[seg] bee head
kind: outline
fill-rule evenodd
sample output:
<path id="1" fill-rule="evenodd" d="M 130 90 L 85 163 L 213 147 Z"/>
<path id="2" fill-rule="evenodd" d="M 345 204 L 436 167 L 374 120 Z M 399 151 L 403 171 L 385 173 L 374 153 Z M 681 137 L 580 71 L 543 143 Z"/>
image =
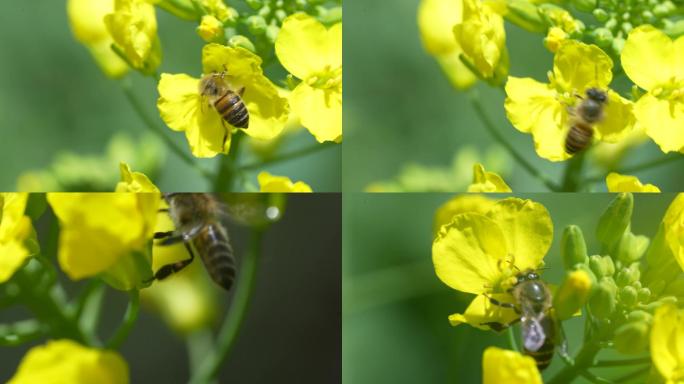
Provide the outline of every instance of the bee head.
<path id="1" fill-rule="evenodd" d="M 529 281 L 539 280 L 540 278 L 539 274 L 536 271 L 532 270 L 528 270 L 518 274 L 516 277 L 517 280 L 516 285 L 524 282 Z"/>
<path id="2" fill-rule="evenodd" d="M 604 91 L 599 89 L 600 88 L 590 88 L 586 90 L 586 94 L 588 98 L 592 100 L 602 104 L 607 102 L 607 95 Z"/>

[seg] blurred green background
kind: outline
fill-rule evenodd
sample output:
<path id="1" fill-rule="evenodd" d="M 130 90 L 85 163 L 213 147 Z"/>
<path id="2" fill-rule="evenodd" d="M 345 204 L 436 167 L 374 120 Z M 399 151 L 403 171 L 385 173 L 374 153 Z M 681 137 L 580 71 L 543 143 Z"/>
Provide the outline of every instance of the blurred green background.
<path id="1" fill-rule="evenodd" d="M 484 349 L 491 345 L 508 348 L 507 335 L 481 331 L 467 325 L 451 327 L 447 318 L 450 314 L 464 311 L 473 296 L 453 290 L 441 282 L 435 275 L 431 258 L 432 224 L 435 210 L 454 196 L 447 194 L 374 194 L 348 193 L 343 196 L 343 383 L 481 383 L 481 360 Z M 560 238 L 565 225 L 576 224 L 583 230 L 590 255 L 600 252 L 594 234 L 599 216 L 614 196 L 609 194 L 524 194 L 517 197 L 532 199 L 543 204 L 548 210 L 554 223 L 554 240 L 544 262 L 550 268 L 544 272 L 543 280 L 559 285 L 564 272 L 560 258 Z M 653 236 L 674 194 L 658 195 L 635 195 L 632 229 L 635 234 Z M 575 318 L 563 323 L 568 336 L 570 353 L 574 354 L 579 346 L 572 340 L 581 340 L 583 318 Z M 548 378 L 565 365 L 556 356 L 544 376 Z M 504 197 L 496 194 L 492 199 Z"/>
<path id="2" fill-rule="evenodd" d="M 345 191 L 361 191 L 373 182 L 399 179 L 403 185 L 422 190 L 464 191 L 472 179 L 472 162 L 482 161 L 488 170 L 500 172 L 514 192 L 536 192 L 547 191 L 546 187 L 515 163 L 495 143 L 472 109 L 467 93 L 453 89 L 434 58 L 423 49 L 416 20 L 419 0 L 395 0 L 390 3 L 380 0 L 347 0 L 345 4 L 346 17 L 344 54 L 345 70 L 344 123 L 345 136 L 343 174 Z M 509 142 L 529 161 L 554 180 L 561 180 L 565 163 L 553 163 L 537 156 L 534 150 L 531 135 L 518 132 L 506 119 L 503 106 L 504 93 L 479 83 L 474 87 L 492 121 Z M 531 78 L 547 83 L 547 71 L 552 69 L 552 55 L 542 45 L 543 37 L 525 31 L 506 22 L 507 44 L 511 59 L 510 75 Z M 684 174 L 681 161 L 634 174 L 644 182 L 655 184 L 665 191 L 684 191 Z M 652 159 L 661 158 L 664 154 L 650 141 L 626 157 L 624 165 L 639 164 Z M 615 79 L 612 86 L 623 92 L 628 90 L 624 76 Z M 398 177 L 406 163 L 443 168 L 438 171 L 413 166 Z M 604 181 L 592 185 L 592 190 L 606 191 Z M 598 167 L 589 176 L 601 175 L 603 171 Z"/>
<path id="3" fill-rule="evenodd" d="M 86 49 L 72 37 L 66 14 L 66 1 L 36 0 L 7 2 L 3 8 L 3 22 L 0 26 L 0 42 L 3 52 L 0 62 L 0 150 L 3 170 L 0 174 L 0 190 L 15 191 L 18 177 L 26 171 L 58 167 L 60 176 L 84 190 L 92 188 L 92 183 L 79 183 L 84 176 L 113 184 L 108 188 L 113 190 L 119 174 L 118 160 L 128 160 L 135 171 L 146 168 L 159 168 L 149 175 L 163 191 L 204 191 L 212 188 L 197 172 L 168 150 L 163 157 L 163 145 L 153 139 L 146 139 L 135 147 L 121 138 L 109 159 L 96 159 L 106 156 L 108 146 L 114 135 L 125 133 L 134 144 L 149 132 L 127 101 L 117 81 L 104 77 Z M 157 9 L 159 31 L 164 57 L 159 72 L 186 73 L 199 77 L 201 70 L 200 54 L 203 42 L 195 31 L 196 23 L 178 19 Z M 341 146 L 333 146 L 309 155 L 265 166 L 263 170 L 306 182 L 316 191 L 340 191 Z M 131 73 L 134 90 L 147 112 L 186 153 L 190 153 L 184 134 L 165 128 L 156 108 L 157 92 L 154 80 Z M 277 152 L 284 153 L 313 145 L 317 142 L 305 129 L 289 138 Z M 218 166 L 217 158 L 198 162 L 208 170 L 215 171 Z M 259 170 L 253 170 L 246 174 L 246 180 L 256 186 L 256 175 Z M 244 156 L 239 162 L 246 164 L 258 160 L 252 156 Z M 242 153 L 249 152 L 247 143 L 243 143 Z M 241 1 L 232 6 L 246 6 Z M 65 155 L 65 151 L 79 156 Z"/>

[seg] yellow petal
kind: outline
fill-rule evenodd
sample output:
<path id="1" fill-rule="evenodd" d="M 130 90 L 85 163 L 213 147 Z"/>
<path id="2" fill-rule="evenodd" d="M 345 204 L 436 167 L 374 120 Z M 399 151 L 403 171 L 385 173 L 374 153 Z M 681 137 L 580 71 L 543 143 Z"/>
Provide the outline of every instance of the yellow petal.
<path id="1" fill-rule="evenodd" d="M 684 152 L 684 117 L 684 103 L 673 100 L 659 99 L 650 94 L 646 94 L 637 101 L 634 106 L 634 114 L 639 124 L 645 127 L 646 133 L 661 149 L 665 153 L 673 151 L 677 151 Z"/>
<path id="2" fill-rule="evenodd" d="M 684 334 L 678 331 L 684 324 L 684 317 L 677 307 L 671 304 L 665 304 L 657 309 L 654 316 L 650 340 L 650 350 L 653 363 L 661 375 L 667 379 L 672 379 L 678 370 L 679 362 L 684 357 L 684 350 L 678 347 L 684 343 Z"/>
<path id="3" fill-rule="evenodd" d="M 476 163 L 473 168 L 473 183 L 468 188 L 468 192 L 490 192 L 488 193 L 512 192 L 511 189 L 499 175 L 493 172 L 486 172 L 482 164 Z"/>
<path id="4" fill-rule="evenodd" d="M 0 256 L 0 284 L 10 279 L 15 272 L 23 265 L 29 256 L 33 253 L 29 248 L 26 243 L 35 233 L 30 218 L 24 214 L 28 198 L 28 194 L 24 193 L 2 193 L 0 201 Z"/>
<path id="5" fill-rule="evenodd" d="M 418 24 L 422 41 L 426 51 L 434 55 L 438 55 L 450 53 L 456 50 L 462 51 L 453 34 L 453 27 L 462 21 L 463 13 L 463 4 L 462 0 L 421 0 L 418 11 Z"/>
<path id="6" fill-rule="evenodd" d="M 304 13 L 298 13 L 285 18 L 275 43 L 275 49 L 277 57 L 285 69 L 298 78 L 305 79 L 327 67 L 342 67 L 342 29 L 341 24 L 337 24 L 329 30 L 314 18 Z"/>
<path id="7" fill-rule="evenodd" d="M 502 232 L 505 238 L 508 256 L 513 258 L 515 266 L 521 271 L 538 268 L 550 247 L 553 237 L 553 225 L 549 213 L 542 204 L 529 200 L 524 200 L 517 198 L 506 198 L 495 203 L 487 214 L 490 219 L 495 222 Z"/>
<path id="8" fill-rule="evenodd" d="M 116 352 L 85 347 L 73 341 L 64 339 L 60 340 L 49 341 L 45 344 L 31 348 L 23 358 L 14 376 L 10 380 L 8 384 L 73 383 L 128 384 L 129 380 L 128 366 L 121 356 Z"/>
<path id="9" fill-rule="evenodd" d="M 302 125 L 308 129 L 318 142 L 333 141 L 342 135 L 342 93 L 332 89 L 325 90 L 311 87 L 307 84 L 301 83 L 294 90 L 291 95 L 291 103 L 294 113 L 300 116 Z"/>
<path id="10" fill-rule="evenodd" d="M 557 86 L 567 92 L 573 92 L 582 95 L 587 88 L 594 87 L 605 89 L 609 85 L 612 79 L 612 71 L 613 63 L 608 55 L 595 45 L 589 45 L 572 40 L 562 45 L 558 51 L 554 58 L 553 80 Z"/>
<path id="11" fill-rule="evenodd" d="M 506 239 L 502 231 L 494 220 L 477 213 L 463 213 L 454 217 L 450 223 L 442 226 L 439 233 L 432 246 L 432 258 L 436 274 L 444 283 L 457 290 L 477 294 L 491 291 L 492 287 L 498 284 L 501 277 L 499 263 L 507 256 Z"/>
<path id="12" fill-rule="evenodd" d="M 684 60 L 675 63 L 675 53 L 671 39 L 661 31 L 649 25 L 643 25 L 632 30 L 628 36 L 621 54 L 621 63 L 626 74 L 633 82 L 643 89 L 650 90 L 669 81 L 671 77 L 675 76 L 677 71 L 684 71 L 681 67 Z M 679 64 L 679 68 L 675 70 L 675 64 Z"/>
<path id="13" fill-rule="evenodd" d="M 154 73 L 161 61 L 161 50 L 159 40 L 157 36 L 157 24 L 154 6 L 148 0 L 115 0 L 114 12 L 105 16 L 104 21 L 110 34 L 117 45 L 122 49 L 128 60 L 135 68 L 147 73 Z"/>
<path id="14" fill-rule="evenodd" d="M 505 34 L 503 18 L 489 7 L 479 1 L 473 0 L 463 0 L 463 21 L 453 27 L 454 34 L 465 54 L 484 77 L 492 77 L 500 63 L 505 64 Z"/>
<path id="15" fill-rule="evenodd" d="M 151 182 L 147 176 L 140 172 L 132 172 L 129 165 L 121 161 L 120 166 L 121 177 L 122 181 L 117 184 L 115 192 L 159 192 L 159 189 Z"/>
<path id="16" fill-rule="evenodd" d="M 260 192 L 281 192 L 285 193 L 292 192 L 312 192 L 311 187 L 305 183 L 301 181 L 294 183 L 287 177 L 283 176 L 276 176 L 264 171 L 261 171 L 258 176 L 258 181 L 260 189 Z"/>
<path id="17" fill-rule="evenodd" d="M 633 103 L 623 98 L 615 92 L 609 89 L 608 92 L 608 102 L 604 109 L 606 118 L 603 121 L 595 125 L 595 138 L 609 142 L 617 142 L 625 137 L 634 129 L 635 119 L 633 112 Z"/>
<path id="18" fill-rule="evenodd" d="M 449 223 L 455 215 L 462 213 L 471 212 L 485 214 L 491 207 L 496 202 L 482 195 L 470 194 L 462 194 L 451 199 L 439 207 L 435 213 L 433 228 L 433 233 L 436 235 L 442 226 Z"/>
<path id="19" fill-rule="evenodd" d="M 463 63 L 459 57 L 462 52 L 459 48 L 449 53 L 437 55 L 435 57 L 440 66 L 449 79 L 452 85 L 458 89 L 466 89 L 473 85 L 477 81 L 477 77 Z"/>
<path id="20" fill-rule="evenodd" d="M 157 104 L 161 117 L 169 128 L 178 131 L 185 131 L 188 142 L 194 156 L 199 157 L 212 157 L 220 153 L 227 153 L 230 146 L 230 135 L 227 124 L 222 123 L 222 119 L 213 107 L 200 96 L 198 88 L 199 80 L 184 74 L 169 74 L 163 73 L 159 82 L 158 89 L 160 95 Z M 226 140 L 224 148 L 224 137 Z"/>
<path id="21" fill-rule="evenodd" d="M 224 34 L 223 23 L 215 17 L 211 15 L 202 16 L 200 25 L 198 26 L 196 30 L 198 34 L 204 41 L 209 42 L 224 38 Z"/>
<path id="22" fill-rule="evenodd" d="M 557 100 L 555 92 L 547 85 L 536 81 L 530 78 L 521 78 L 509 77 L 506 86 L 506 93 L 505 108 L 507 116 L 513 126 L 520 131 L 533 134 L 536 152 L 539 156 L 552 161 L 561 161 L 570 157 L 565 151 L 565 139 L 568 128 L 566 108 Z"/>
<path id="23" fill-rule="evenodd" d="M 659 188 L 651 184 L 642 184 L 640 180 L 635 176 L 623 175 L 613 172 L 611 172 L 606 179 L 607 188 L 609 192 L 656 192 L 660 192 Z"/>
<path id="24" fill-rule="evenodd" d="M 469 305 L 463 314 L 453 314 L 449 316 L 449 321 L 452 326 L 456 326 L 463 323 L 466 323 L 474 327 L 485 330 L 491 330 L 490 326 L 484 323 L 499 323 L 503 325 L 507 324 L 520 317 L 512 309 L 492 304 L 489 298 L 484 295 L 477 295 Z M 502 303 L 513 303 L 515 299 L 509 294 L 490 294 L 489 296 Z"/>
<path id="25" fill-rule="evenodd" d="M 684 269 L 684 193 L 679 193 L 671 203 L 666 212 L 662 221 L 662 227 L 665 231 L 665 238 L 672 255 L 674 255 L 680 266 Z"/>
<path id="26" fill-rule="evenodd" d="M 496 347 L 488 347 L 483 354 L 483 384 L 498 384 L 502 383 L 511 384 L 543 384 L 541 376 L 537 368 L 535 360 L 532 357 L 523 355 L 515 351 L 501 349 Z"/>
<path id="27" fill-rule="evenodd" d="M 237 91 L 244 87 L 244 93 L 242 97 L 249 113 L 249 127 L 242 130 L 248 135 L 255 138 L 265 140 L 271 139 L 281 133 L 288 119 L 289 113 L 289 105 L 286 98 L 280 96 L 277 88 L 263 73 L 261 66 L 262 62 L 260 57 L 248 50 L 240 47 L 229 47 L 212 43 L 205 46 L 202 51 L 203 74 L 227 71 L 226 79 L 231 87 Z"/>

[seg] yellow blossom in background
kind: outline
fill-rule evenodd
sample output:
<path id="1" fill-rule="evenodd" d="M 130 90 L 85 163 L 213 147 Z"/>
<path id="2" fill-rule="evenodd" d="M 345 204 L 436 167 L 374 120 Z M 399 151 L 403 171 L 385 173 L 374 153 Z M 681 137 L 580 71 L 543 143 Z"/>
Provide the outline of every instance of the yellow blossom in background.
<path id="1" fill-rule="evenodd" d="M 8 384 L 76 384 L 87 383 L 110 384 L 129 384 L 129 372 L 127 364 L 123 358 L 116 352 L 85 347 L 71 340 L 63 339 L 59 340 L 48 341 L 45 345 L 41 345 L 31 348 L 23 358 L 14 376 L 9 380 Z"/>
<path id="2" fill-rule="evenodd" d="M 559 27 L 550 27 L 544 40 L 544 44 L 549 51 L 553 53 L 557 52 L 557 51 L 563 43 L 567 41 L 569 35 Z"/>
<path id="3" fill-rule="evenodd" d="M 517 317 L 514 311 L 492 304 L 486 295 L 496 298 L 504 302 L 513 302 L 513 298 L 505 291 L 515 283 L 515 275 L 520 271 L 539 268 L 553 238 L 553 224 L 545 207 L 533 201 L 514 198 L 506 198 L 497 202 L 484 214 L 473 212 L 462 213 L 454 216 L 448 224 L 442 226 L 432 245 L 432 258 L 436 274 L 444 283 L 456 290 L 477 295 L 463 314 L 454 314 L 448 317 L 452 326 L 464 323 L 483 329 L 489 328 L 481 323 L 491 322 L 507 323 Z"/>
<path id="4" fill-rule="evenodd" d="M 0 283 L 4 283 L 23 265 L 27 258 L 34 253 L 27 243 L 33 237 L 35 242 L 35 233 L 30 218 L 25 215 L 25 211 L 28 199 L 28 193 L 1 193 L 0 199 Z"/>
<path id="5" fill-rule="evenodd" d="M 608 92 L 608 102 L 605 108 L 605 119 L 594 126 L 594 139 L 612 142 L 619 141 L 633 129 L 634 117 L 632 113 L 632 103 L 608 88 L 612 78 L 612 60 L 599 47 L 574 41 L 568 41 L 560 47 L 554 58 L 553 72 L 549 73 L 550 83 L 544 84 L 530 78 L 509 77 L 505 88 L 507 96 L 505 103 L 506 114 L 512 125 L 521 132 L 533 134 L 536 152 L 539 156 L 552 161 L 563 161 L 571 156 L 565 152 L 565 142 L 572 120 L 567 108 L 574 107 L 579 102 L 578 95 L 584 97 L 587 89 L 595 87 Z"/>
<path id="6" fill-rule="evenodd" d="M 140 172 L 132 172 L 128 164 L 120 162 L 121 180 L 116 187 L 115 192 L 153 192 L 160 193 L 159 189 L 151 182 L 147 176 Z"/>
<path id="7" fill-rule="evenodd" d="M 468 188 L 468 192 L 487 192 L 491 193 L 502 192 L 512 192 L 511 189 L 499 175 L 493 172 L 486 172 L 482 164 L 477 163 L 473 167 L 473 183 Z"/>
<path id="8" fill-rule="evenodd" d="M 109 14 L 104 17 L 105 24 L 116 45 L 123 53 L 130 64 L 136 69 L 146 73 L 154 73 L 161 62 L 161 48 L 159 39 L 157 35 L 157 21 L 154 7 L 151 0 L 114 0 L 114 12 Z"/>
<path id="9" fill-rule="evenodd" d="M 650 349 L 652 361 L 658 372 L 667 384 L 681 383 L 684 379 L 684 336 L 684 312 L 672 304 L 664 304 L 655 311 L 650 338 Z"/>
<path id="10" fill-rule="evenodd" d="M 662 230 L 664 230 L 666 243 L 668 247 L 684 271 L 684 193 L 679 193 L 672 202 L 668 208 L 662 220 Z"/>
<path id="11" fill-rule="evenodd" d="M 67 5 L 67 12 L 71 29 L 74 36 L 78 41 L 86 46 L 95 60 L 102 70 L 107 76 L 116 78 L 124 75 L 128 70 L 128 66 L 111 48 L 113 40 L 109 33 L 103 20 L 106 15 L 114 11 L 114 0 L 68 0 Z"/>
<path id="12" fill-rule="evenodd" d="M 209 42 L 218 41 L 224 38 L 224 31 L 222 22 L 215 17 L 211 15 L 203 15 L 200 24 L 196 29 L 198 34 L 204 41 Z"/>
<path id="13" fill-rule="evenodd" d="M 289 116 L 289 105 L 286 99 L 280 96 L 276 87 L 263 73 L 261 66 L 262 61 L 257 55 L 243 48 L 238 47 L 234 48 L 212 43 L 205 46 L 202 52 L 203 74 L 218 73 L 227 70 L 226 78 L 236 90 L 245 87 L 245 92 L 242 97 L 249 113 L 249 127 L 241 130 L 252 137 L 265 140 L 275 138 L 282 130 Z M 197 157 L 213 157 L 220 153 L 228 153 L 230 146 L 230 139 L 234 128 L 225 122 L 213 106 L 199 92 L 199 79 L 185 74 L 169 74 L 163 73 L 158 86 L 159 96 L 157 105 L 163 120 L 173 130 L 184 131 L 193 155 Z"/>
<path id="14" fill-rule="evenodd" d="M 640 180 L 637 177 L 628 175 L 622 175 L 611 171 L 606 178 L 606 183 L 608 192 L 647 192 L 656 193 L 661 192 L 660 189 L 652 184 L 642 184 Z"/>
<path id="15" fill-rule="evenodd" d="M 302 13 L 298 13 L 285 18 L 275 43 L 275 52 L 283 67 L 302 82 L 296 86 L 291 95 L 290 100 L 293 110 L 301 119 L 302 125 L 309 130 L 318 142 L 331 141 L 340 142 L 342 138 L 342 23 L 338 23 L 328 28 L 311 16 Z"/>
<path id="16" fill-rule="evenodd" d="M 263 171 L 258 174 L 259 192 L 312 192 L 311 187 L 305 183 L 301 181 L 294 183 L 287 177 L 283 176 L 276 176 L 264 171 Z"/>
<path id="17" fill-rule="evenodd" d="M 506 350 L 495 347 L 488 347 L 483 354 L 483 384 L 543 384 L 541 376 L 537 368 L 535 360 L 531 357 L 512 350 Z"/>
<path id="18" fill-rule="evenodd" d="M 128 290 L 142 287 L 144 281 L 151 277 L 149 246 L 154 230 L 158 207 L 161 199 L 159 193 L 49 193 L 47 199 L 59 221 L 61 230 L 59 235 L 58 260 L 63 271 L 73 280 L 100 275 L 114 288 Z"/>
<path id="19" fill-rule="evenodd" d="M 440 228 L 444 225 L 449 223 L 457 214 L 469 212 L 475 212 L 481 214 L 485 214 L 496 201 L 482 195 L 472 194 L 462 194 L 451 199 L 439 207 L 435 213 L 433 224 L 433 234 L 437 234 Z"/>
<path id="20" fill-rule="evenodd" d="M 238 15 L 237 11 L 233 8 L 226 5 L 223 0 L 201 0 L 201 4 L 207 12 L 211 15 L 215 17 L 223 23 L 226 22 L 231 21 L 236 19 Z"/>
<path id="21" fill-rule="evenodd" d="M 646 134 L 658 144 L 663 152 L 678 151 L 684 153 L 684 84 L 684 36 L 680 37 L 673 41 L 661 31 L 649 25 L 645 25 L 632 30 L 629 34 L 621 54 L 621 61 L 625 72 L 632 81 L 641 88 L 648 92 L 635 103 L 634 111 L 638 124 L 644 127 Z"/>
<path id="22" fill-rule="evenodd" d="M 463 15 L 461 23 L 456 24 L 453 29 L 454 34 L 465 55 L 485 78 L 505 78 L 508 72 L 508 55 L 505 43 L 505 33 L 503 17 L 495 10 L 496 4 L 477 0 L 463 0 Z"/>
<path id="23" fill-rule="evenodd" d="M 648 137 L 645 133 L 644 129 L 637 124 L 631 132 L 622 139 L 616 143 L 600 142 L 594 146 L 592 150 L 589 154 L 590 158 L 598 165 L 607 170 L 617 169 L 623 160 L 631 150 L 648 140 Z"/>
<path id="24" fill-rule="evenodd" d="M 459 56 L 463 51 L 460 45 L 455 38 L 453 32 L 454 26 L 462 21 L 463 15 L 463 0 L 421 0 L 418 11 L 418 24 L 423 45 L 427 52 L 433 55 L 453 85 L 459 89 L 465 89 L 473 85 L 478 78 L 464 65 Z"/>

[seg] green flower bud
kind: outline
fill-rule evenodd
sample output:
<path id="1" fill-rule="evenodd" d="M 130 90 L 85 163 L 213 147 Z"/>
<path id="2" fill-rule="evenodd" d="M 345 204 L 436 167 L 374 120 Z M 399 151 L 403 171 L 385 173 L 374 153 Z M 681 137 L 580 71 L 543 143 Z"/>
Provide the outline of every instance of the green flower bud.
<path id="1" fill-rule="evenodd" d="M 285 19 L 288 15 L 285 11 L 281 9 L 277 9 L 275 12 L 275 18 L 281 22 Z"/>
<path id="2" fill-rule="evenodd" d="M 253 34 L 259 36 L 265 33 L 268 26 L 265 19 L 262 16 L 253 15 L 248 17 L 246 21 L 249 31 Z"/>
<path id="3" fill-rule="evenodd" d="M 595 9 L 597 5 L 597 1 L 595 0 L 572 0 L 572 4 L 578 11 L 583 12 L 591 12 Z"/>
<path id="4" fill-rule="evenodd" d="M 613 16 L 604 24 L 605 28 L 607 28 L 611 30 L 613 30 L 617 27 L 618 23 L 617 19 Z"/>
<path id="5" fill-rule="evenodd" d="M 664 29 L 663 30 L 666 34 L 673 38 L 680 36 L 684 34 L 684 20 L 679 20 L 672 23 L 666 24 Z"/>
<path id="6" fill-rule="evenodd" d="M 274 23 L 270 24 L 272 25 L 269 25 L 266 31 L 266 36 L 268 40 L 272 43 L 274 43 L 277 37 L 280 30 L 280 27 Z"/>
<path id="7" fill-rule="evenodd" d="M 626 318 L 628 322 L 638 321 L 645 322 L 649 324 L 652 322 L 653 316 L 653 315 L 645 311 L 641 310 L 633 310 L 628 314 Z"/>
<path id="8" fill-rule="evenodd" d="M 606 210 L 602 215 L 599 221 L 596 236 L 606 246 L 611 247 L 620 240 L 630 223 L 633 210 L 633 195 L 630 193 L 619 193 L 616 197 L 610 204 Z"/>
<path id="9" fill-rule="evenodd" d="M 647 302 L 651 297 L 651 292 L 649 288 L 638 288 L 637 298 L 639 302 Z"/>
<path id="10" fill-rule="evenodd" d="M 619 292 L 619 299 L 622 304 L 628 307 L 634 306 L 638 302 L 637 296 L 638 294 L 636 289 L 632 286 L 626 286 L 621 288 Z"/>
<path id="11" fill-rule="evenodd" d="M 655 15 L 649 10 L 644 10 L 641 14 L 641 16 L 643 20 L 643 22 L 647 23 L 651 23 L 655 21 Z"/>
<path id="12" fill-rule="evenodd" d="M 261 8 L 264 4 L 263 0 L 245 0 L 249 7 L 255 10 L 257 10 Z"/>
<path id="13" fill-rule="evenodd" d="M 621 37 L 617 37 L 613 40 L 612 44 L 612 48 L 614 52 L 618 53 L 618 54 L 622 52 L 622 50 L 624 47 L 625 43 L 625 39 Z"/>
<path id="14" fill-rule="evenodd" d="M 595 41 L 598 46 L 603 47 L 608 47 L 611 43 L 613 38 L 613 34 L 609 29 L 605 28 L 598 28 L 593 31 L 593 36 Z"/>
<path id="15" fill-rule="evenodd" d="M 649 332 L 650 328 L 647 323 L 639 321 L 634 321 L 621 325 L 615 332 L 614 341 L 614 345 L 617 351 L 626 354 L 635 354 L 643 352 L 647 348 L 649 341 Z"/>
<path id="16" fill-rule="evenodd" d="M 626 34 L 630 34 L 628 33 L 633 29 L 633 25 L 629 22 L 624 22 L 621 26 L 622 31 Z"/>
<path id="17" fill-rule="evenodd" d="M 626 231 L 621 239 L 616 252 L 618 260 L 626 264 L 630 264 L 640 260 L 647 250 L 651 240 L 648 237 L 635 235 L 629 231 Z"/>
<path id="18" fill-rule="evenodd" d="M 617 274 L 615 281 L 619 287 L 623 287 L 632 284 L 638 280 L 640 276 L 640 271 L 638 266 L 639 265 L 635 263 L 626 268 L 621 269 Z"/>
<path id="19" fill-rule="evenodd" d="M 537 7 L 529 1 L 523 0 L 509 0 L 507 3 L 507 11 L 504 17 L 510 22 L 532 33 L 544 33 L 548 25 L 543 20 Z"/>
<path id="20" fill-rule="evenodd" d="M 270 16 L 272 11 L 271 7 L 267 5 L 264 6 L 258 11 L 258 15 L 263 17 L 266 18 Z"/>
<path id="21" fill-rule="evenodd" d="M 149 281 L 153 275 L 151 267 L 151 259 L 150 255 L 142 252 L 133 251 L 127 256 L 119 258 L 116 263 L 100 275 L 103 280 L 116 289 L 125 291 L 143 288 L 150 284 L 143 282 Z"/>
<path id="22" fill-rule="evenodd" d="M 574 265 L 586 263 L 588 259 L 586 245 L 581 229 L 575 225 L 571 225 L 565 228 L 561 242 L 561 256 L 566 269 L 571 269 Z"/>
<path id="23" fill-rule="evenodd" d="M 589 306 L 592 313 L 597 319 L 606 319 L 612 314 L 615 309 L 616 303 L 617 287 L 611 278 L 604 278 L 600 280 L 589 299 Z"/>
<path id="24" fill-rule="evenodd" d="M 603 23 L 607 21 L 609 17 L 609 14 L 604 10 L 600 8 L 597 8 L 592 11 L 593 16 L 601 23 Z"/>
<path id="25" fill-rule="evenodd" d="M 603 277 L 608 277 L 613 275 L 615 271 L 615 266 L 612 259 L 608 256 L 592 255 L 589 259 L 589 266 L 596 276 L 600 278 Z"/>
<path id="26" fill-rule="evenodd" d="M 591 290 L 592 284 L 592 280 L 589 274 L 583 270 L 577 270 L 566 273 L 566 277 L 554 296 L 554 308 L 559 319 L 564 320 L 573 316 L 586 302 Z"/>
<path id="27" fill-rule="evenodd" d="M 670 303 L 675 304 L 678 302 L 677 298 L 673 296 L 664 296 L 655 301 L 654 301 L 643 306 L 643 310 L 651 312 L 653 312 L 660 306 L 664 304 Z"/>
<path id="28" fill-rule="evenodd" d="M 228 45 L 234 47 L 241 47 L 246 49 L 252 52 L 256 52 L 256 49 L 253 43 L 246 36 L 240 35 L 233 35 L 228 41 Z"/>

